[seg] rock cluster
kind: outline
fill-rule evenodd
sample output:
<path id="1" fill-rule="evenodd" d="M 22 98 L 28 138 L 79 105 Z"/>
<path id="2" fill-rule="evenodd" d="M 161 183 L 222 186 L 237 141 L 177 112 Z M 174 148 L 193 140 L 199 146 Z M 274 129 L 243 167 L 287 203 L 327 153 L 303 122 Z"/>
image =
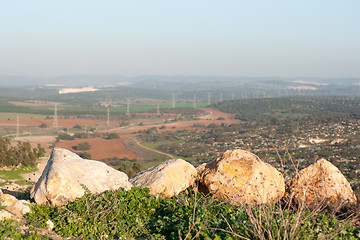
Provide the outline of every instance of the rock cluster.
<path id="1" fill-rule="evenodd" d="M 262 161 L 255 155 L 245 150 L 235 150 L 227 151 L 219 158 L 202 165 L 196 169 L 189 163 L 181 159 L 172 159 L 139 173 L 129 180 L 126 174 L 97 161 L 83 159 L 71 151 L 59 148 L 54 148 L 46 166 L 40 178 L 31 191 L 31 196 L 37 204 L 45 204 L 64 205 L 82 196 L 87 191 L 94 193 L 100 193 L 107 190 L 117 190 L 121 188 L 128 190 L 135 186 L 150 189 L 150 194 L 160 194 L 165 197 L 172 197 L 192 186 L 197 190 L 206 194 L 212 194 L 217 197 L 237 205 L 248 204 L 261 204 L 274 203 L 281 200 L 293 207 L 306 207 L 311 209 L 328 208 L 335 212 L 346 209 L 356 207 L 356 197 L 348 182 L 338 169 L 329 162 L 323 159 L 302 170 L 285 186 L 284 178 L 280 172 L 270 165 Z M 5 210 L 0 211 L 0 219 L 20 216 L 30 211 L 29 203 L 0 192 L 1 198 L 1 205 L 5 206 Z"/>
<path id="2" fill-rule="evenodd" d="M 5 208 L 1 210 L 0 211 L 0 220 L 7 219 L 11 219 L 9 218 L 15 219 L 20 218 L 25 214 L 30 212 L 30 202 L 23 200 L 19 200 L 14 197 L 14 196 L 7 194 L 2 194 L 2 192 L 0 192 L 0 205 Z"/>

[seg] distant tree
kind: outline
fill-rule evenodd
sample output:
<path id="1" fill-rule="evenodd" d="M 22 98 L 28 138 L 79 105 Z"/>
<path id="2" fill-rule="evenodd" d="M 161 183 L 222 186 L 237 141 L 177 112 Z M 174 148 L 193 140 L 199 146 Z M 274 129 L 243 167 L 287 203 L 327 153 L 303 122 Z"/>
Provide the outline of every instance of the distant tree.
<path id="1" fill-rule="evenodd" d="M 41 128 L 47 128 L 47 124 L 43 123 L 42 123 L 38 126 Z"/>
<path id="2" fill-rule="evenodd" d="M 89 150 L 91 149 L 91 145 L 87 142 L 83 142 L 79 143 L 77 146 L 73 146 L 73 149 L 76 150 Z"/>
<path id="3" fill-rule="evenodd" d="M 75 124 L 77 125 L 73 126 L 73 128 L 78 129 L 82 129 L 82 128 L 79 124 Z"/>
<path id="4" fill-rule="evenodd" d="M 74 140 L 74 137 L 70 135 L 65 133 L 60 133 L 62 134 L 59 134 L 57 138 L 60 140 Z"/>
<path id="5" fill-rule="evenodd" d="M 87 152 L 79 152 L 77 153 L 81 158 L 86 159 L 91 159 L 91 154 Z"/>
<path id="6" fill-rule="evenodd" d="M 10 140 L 7 138 L 0 137 L 0 167 L 7 166 L 16 166 L 20 165 L 31 166 L 35 165 L 37 159 L 45 155 L 45 149 L 38 144 L 36 148 L 32 148 L 29 142 L 18 142 L 17 146 L 12 145 Z"/>
<path id="7" fill-rule="evenodd" d="M 78 133 L 76 133 L 74 134 L 74 138 L 76 138 L 85 139 L 89 137 L 90 136 L 86 133 L 82 132 Z"/>
<path id="8" fill-rule="evenodd" d="M 119 139 L 120 138 L 118 134 L 116 133 L 108 133 L 107 136 L 108 139 Z"/>
<path id="9" fill-rule="evenodd" d="M 137 162 L 124 161 L 120 161 L 119 165 L 118 170 L 123 172 L 127 174 L 130 177 L 134 176 L 136 174 L 142 170 L 143 168 L 141 164 Z"/>

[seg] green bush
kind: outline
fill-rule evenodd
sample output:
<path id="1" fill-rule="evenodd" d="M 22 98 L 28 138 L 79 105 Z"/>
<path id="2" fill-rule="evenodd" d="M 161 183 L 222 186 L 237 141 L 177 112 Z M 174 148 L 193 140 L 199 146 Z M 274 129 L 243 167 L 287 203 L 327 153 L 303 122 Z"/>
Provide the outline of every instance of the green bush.
<path id="1" fill-rule="evenodd" d="M 73 126 L 73 128 L 78 129 L 82 129 L 82 127 L 78 124 L 77 124 Z"/>
<path id="2" fill-rule="evenodd" d="M 26 221 L 33 226 L 44 227 L 47 220 L 51 219 L 55 226 L 54 231 L 61 236 L 79 239 L 99 239 L 105 236 L 109 239 L 128 239 L 141 237 L 147 239 L 279 239 L 359 239 L 360 235 L 359 228 L 349 227 L 346 222 L 338 220 L 331 215 L 307 211 L 296 211 L 289 209 L 283 209 L 281 205 L 244 206 L 238 207 L 214 198 L 208 195 L 197 194 L 188 189 L 175 198 L 164 198 L 159 195 L 149 195 L 149 190 L 135 187 L 130 191 L 107 191 L 98 195 L 88 193 L 73 203 L 60 207 L 45 205 L 39 205 L 32 207 L 32 212 L 24 216 Z"/>
<path id="3" fill-rule="evenodd" d="M 21 231 L 19 224 L 19 223 L 13 220 L 7 219 L 0 221 L 0 233 L 1 239 L 15 239 L 13 240 L 20 239 L 47 239 L 49 238 L 36 234 L 38 233 L 34 232 L 30 234 L 22 234 Z"/>
<path id="4" fill-rule="evenodd" d="M 80 143 L 76 146 L 71 147 L 75 150 L 89 150 L 91 149 L 91 145 L 87 142 L 82 142 Z"/>
<path id="5" fill-rule="evenodd" d="M 109 133 L 108 135 L 107 133 L 107 138 L 110 139 L 119 139 L 120 138 L 118 134 L 116 133 Z"/>
<path id="6" fill-rule="evenodd" d="M 74 137 L 70 135 L 65 133 L 62 133 L 58 135 L 57 139 L 62 140 L 74 140 L 75 138 Z"/>
<path id="7" fill-rule="evenodd" d="M 10 139 L 6 138 L 0 137 L 0 167 L 7 166 L 17 166 L 21 164 L 27 166 L 34 166 L 38 158 L 42 157 L 45 153 L 45 149 L 38 144 L 36 148 L 32 148 L 30 142 L 18 142 L 16 146 L 12 146 Z"/>
<path id="8" fill-rule="evenodd" d="M 81 158 L 86 159 L 91 159 L 91 154 L 87 152 L 78 152 L 75 154 L 78 154 Z"/>

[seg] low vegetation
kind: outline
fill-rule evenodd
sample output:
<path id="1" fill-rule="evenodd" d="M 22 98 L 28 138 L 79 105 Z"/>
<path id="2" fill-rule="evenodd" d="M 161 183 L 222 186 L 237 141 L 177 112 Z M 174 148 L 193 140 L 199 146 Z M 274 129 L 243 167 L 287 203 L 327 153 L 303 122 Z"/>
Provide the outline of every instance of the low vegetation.
<path id="1" fill-rule="evenodd" d="M 89 150 L 91 149 L 91 145 L 87 142 L 82 142 L 72 148 L 75 150 L 80 151 L 84 151 Z"/>
<path id="2" fill-rule="evenodd" d="M 130 178 L 141 171 L 144 170 L 144 166 L 135 159 L 129 159 L 125 158 L 123 159 L 119 159 L 118 157 L 115 157 L 106 159 L 99 160 L 114 168 L 127 174 L 128 177 Z"/>
<path id="3" fill-rule="evenodd" d="M 28 166 L 34 166 L 38 158 L 44 156 L 45 150 L 38 144 L 36 148 L 32 148 L 29 142 L 18 142 L 16 146 L 13 146 L 9 138 L 0 137 L 0 167 L 11 166 L 13 167 L 21 165 Z"/>
<path id="4" fill-rule="evenodd" d="M 360 235 L 359 228 L 350 226 L 349 220 L 340 220 L 329 214 L 321 214 L 307 210 L 299 211 L 283 208 L 281 204 L 252 207 L 246 205 L 238 207 L 214 198 L 209 195 L 202 195 L 189 189 L 178 196 L 173 198 L 164 198 L 159 195 L 153 196 L 149 194 L 149 190 L 135 187 L 130 191 L 107 191 L 99 195 L 89 193 L 72 203 L 62 207 L 57 207 L 46 205 L 35 205 L 30 213 L 25 216 L 26 223 L 34 228 L 47 228 L 46 221 L 51 220 L 54 224 L 54 231 L 61 236 L 79 239 L 132 239 L 136 237 L 142 237 L 148 239 L 290 239 L 358 239 Z"/>

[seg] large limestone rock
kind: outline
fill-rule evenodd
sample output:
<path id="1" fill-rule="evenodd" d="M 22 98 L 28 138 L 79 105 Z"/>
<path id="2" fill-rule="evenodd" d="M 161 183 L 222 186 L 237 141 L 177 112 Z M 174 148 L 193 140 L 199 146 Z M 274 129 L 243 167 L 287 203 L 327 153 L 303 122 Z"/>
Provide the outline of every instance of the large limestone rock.
<path id="1" fill-rule="evenodd" d="M 56 205 L 64 205 L 75 200 L 77 198 L 82 196 L 85 192 L 84 186 L 92 193 L 100 193 L 107 190 L 115 190 L 122 188 L 129 190 L 132 186 L 128 181 L 128 176 L 124 173 L 116 170 L 99 161 L 89 160 L 83 159 L 73 152 L 60 148 L 54 148 L 45 168 L 40 178 L 31 191 L 31 197 L 39 204 L 50 203 Z"/>
<path id="2" fill-rule="evenodd" d="M 316 210 L 320 208 L 327 208 L 332 211 L 337 212 L 341 210 L 344 210 L 355 207 L 357 202 L 356 197 L 349 183 L 341 172 L 335 166 L 325 159 L 322 159 L 302 170 L 287 184 L 284 199 L 287 203 L 295 207 L 308 207 L 311 209 Z"/>
<path id="3" fill-rule="evenodd" d="M 206 164 L 198 167 L 199 173 L 199 191 L 205 193 L 210 193 L 221 199 L 223 199 L 237 205 L 246 204 L 257 204 L 272 203 L 276 202 L 283 197 L 285 189 L 284 179 L 281 173 L 269 164 L 263 162 L 255 155 L 247 151 L 241 150 L 229 150 L 224 153 L 223 156 Z"/>
<path id="4" fill-rule="evenodd" d="M 165 162 L 159 165 L 143 171 L 131 178 L 130 181 L 133 185 L 142 188 L 149 188 L 150 194 L 154 194 L 161 193 L 165 197 L 172 197 L 178 194 L 182 191 L 191 186 L 195 183 L 197 172 L 195 168 L 189 163 L 181 159 L 173 159 Z"/>

